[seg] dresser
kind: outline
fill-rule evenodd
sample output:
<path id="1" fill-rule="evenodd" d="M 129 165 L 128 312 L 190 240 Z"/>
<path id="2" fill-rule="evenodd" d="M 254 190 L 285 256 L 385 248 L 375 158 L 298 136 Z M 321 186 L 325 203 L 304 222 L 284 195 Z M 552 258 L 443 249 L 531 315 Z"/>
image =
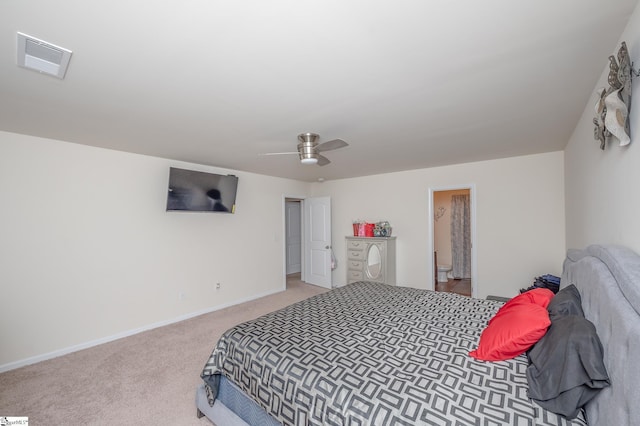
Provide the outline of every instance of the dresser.
<path id="1" fill-rule="evenodd" d="M 396 244 L 395 237 L 350 237 L 346 237 L 347 259 L 347 284 L 359 281 L 371 281 L 383 283 L 391 285 L 396 285 Z"/>

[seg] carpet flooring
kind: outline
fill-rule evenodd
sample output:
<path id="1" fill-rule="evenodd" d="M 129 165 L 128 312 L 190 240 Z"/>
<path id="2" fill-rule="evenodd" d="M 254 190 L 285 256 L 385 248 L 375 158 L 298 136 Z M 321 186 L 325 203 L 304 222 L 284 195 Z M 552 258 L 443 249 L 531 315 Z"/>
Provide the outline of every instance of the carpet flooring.
<path id="1" fill-rule="evenodd" d="M 201 380 L 199 375 L 217 340 L 224 331 L 237 324 L 326 291 L 327 290 L 292 279 L 288 281 L 286 291 L 125 338 L 0 374 L 0 416 L 28 416 L 30 425 L 57 425 L 61 426 L 126 424 L 135 425 L 163 425 L 206 426 L 212 424 L 205 418 L 197 419 L 195 404 L 195 391 Z"/>

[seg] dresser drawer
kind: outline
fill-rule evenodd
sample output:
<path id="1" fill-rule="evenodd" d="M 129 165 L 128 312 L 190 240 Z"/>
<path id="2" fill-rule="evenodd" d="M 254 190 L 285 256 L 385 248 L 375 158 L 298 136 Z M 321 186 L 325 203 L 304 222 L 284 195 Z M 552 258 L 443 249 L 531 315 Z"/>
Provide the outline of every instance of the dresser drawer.
<path id="1" fill-rule="evenodd" d="M 348 259 L 353 260 L 364 260 L 364 258 L 365 254 L 363 250 L 348 249 Z"/>
<path id="2" fill-rule="evenodd" d="M 349 283 L 356 281 L 360 281 L 363 280 L 363 271 L 349 270 L 347 273 L 347 278 Z"/>
<path id="3" fill-rule="evenodd" d="M 364 241 L 358 240 L 347 240 L 347 249 L 356 249 L 363 250 L 366 244 Z"/>
<path id="4" fill-rule="evenodd" d="M 350 270 L 362 271 L 364 267 L 364 262 L 362 261 L 349 259 L 347 263 L 347 268 Z"/>

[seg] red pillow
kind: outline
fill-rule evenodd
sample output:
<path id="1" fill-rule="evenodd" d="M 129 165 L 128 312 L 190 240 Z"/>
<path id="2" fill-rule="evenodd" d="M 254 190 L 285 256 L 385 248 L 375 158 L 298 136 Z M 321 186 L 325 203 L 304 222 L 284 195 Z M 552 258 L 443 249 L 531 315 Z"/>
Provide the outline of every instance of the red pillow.
<path id="1" fill-rule="evenodd" d="M 546 307 L 520 300 L 519 302 L 504 305 L 489 322 L 488 326 L 484 329 L 480 337 L 480 341 L 477 349 L 468 354 L 478 360 L 493 361 L 511 359 L 525 352 L 539 340 L 543 337 L 551 323 Z"/>
<path id="2" fill-rule="evenodd" d="M 552 291 L 546 288 L 538 288 L 529 290 L 516 296 L 508 301 L 503 305 L 501 309 L 507 308 L 509 306 L 513 304 L 527 303 L 531 303 L 547 308 L 551 300 L 555 295 Z"/>

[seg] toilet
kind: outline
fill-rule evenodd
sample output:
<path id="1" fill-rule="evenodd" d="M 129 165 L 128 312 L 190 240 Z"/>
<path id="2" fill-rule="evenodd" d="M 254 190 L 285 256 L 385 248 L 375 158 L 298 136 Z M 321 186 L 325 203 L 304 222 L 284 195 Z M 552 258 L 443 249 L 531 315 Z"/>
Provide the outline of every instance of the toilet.
<path id="1" fill-rule="evenodd" d="M 440 283 L 444 283 L 448 282 L 448 272 L 452 269 L 451 265 L 442 264 L 438 264 L 437 267 L 437 281 Z"/>

